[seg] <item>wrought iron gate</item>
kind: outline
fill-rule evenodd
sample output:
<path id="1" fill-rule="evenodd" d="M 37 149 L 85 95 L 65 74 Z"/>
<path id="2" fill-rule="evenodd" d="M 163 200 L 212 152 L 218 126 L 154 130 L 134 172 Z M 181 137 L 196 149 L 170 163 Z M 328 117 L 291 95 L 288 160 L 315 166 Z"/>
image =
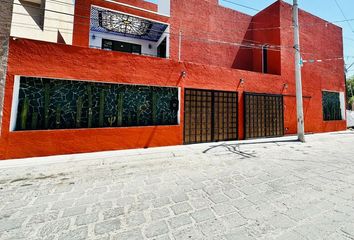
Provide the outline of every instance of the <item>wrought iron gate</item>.
<path id="1" fill-rule="evenodd" d="M 217 141 L 234 140 L 238 139 L 238 96 L 237 92 L 216 91 L 193 89 L 185 89 L 184 128 L 184 144 L 207 142 Z"/>
<path id="2" fill-rule="evenodd" d="M 245 138 L 248 139 L 252 138 L 269 137 L 275 137 L 284 135 L 284 124 L 283 101 L 283 96 L 281 95 L 264 94 L 252 93 L 244 93 L 244 120 Z"/>

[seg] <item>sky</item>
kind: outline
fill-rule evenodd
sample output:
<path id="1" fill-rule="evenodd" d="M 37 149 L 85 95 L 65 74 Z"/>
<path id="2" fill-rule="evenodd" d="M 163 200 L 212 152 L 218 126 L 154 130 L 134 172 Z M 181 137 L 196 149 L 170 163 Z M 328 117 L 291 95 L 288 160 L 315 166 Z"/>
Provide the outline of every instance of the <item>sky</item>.
<path id="1" fill-rule="evenodd" d="M 354 61 L 354 0 L 298 0 L 300 8 L 310 13 L 326 20 L 330 22 L 342 20 L 348 19 L 348 22 L 337 23 L 335 24 L 343 28 L 343 32 L 344 52 L 345 61 L 348 68 Z M 231 3 L 229 2 L 233 2 L 242 5 L 248 6 L 255 9 L 263 9 L 274 2 L 276 0 L 219 0 L 219 3 L 224 6 L 243 12 L 250 15 L 253 15 L 257 13 L 257 11 L 246 8 Z M 348 74 L 350 76 L 354 76 L 354 65 L 349 69 Z M 145 0 L 147 1 L 156 3 L 158 0 Z M 285 0 L 286 2 L 290 3 L 294 2 L 291 0 Z M 338 3 L 339 7 L 337 6 L 336 2 Z M 339 10 L 342 9 L 343 13 Z"/>

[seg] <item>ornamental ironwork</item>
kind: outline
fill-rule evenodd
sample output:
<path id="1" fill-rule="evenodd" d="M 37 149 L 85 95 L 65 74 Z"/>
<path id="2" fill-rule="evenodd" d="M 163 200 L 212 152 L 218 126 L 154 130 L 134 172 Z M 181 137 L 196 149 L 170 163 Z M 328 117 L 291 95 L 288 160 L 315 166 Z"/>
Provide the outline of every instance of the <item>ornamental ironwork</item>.
<path id="1" fill-rule="evenodd" d="M 115 31 L 113 32 L 128 34 L 140 36 L 147 34 L 152 25 L 152 22 L 132 16 L 114 12 L 102 10 L 103 11 L 99 11 L 99 25 L 109 31 Z"/>
<path id="2" fill-rule="evenodd" d="M 123 13 L 115 11 L 94 6 L 91 7 L 90 26 L 90 30 L 95 32 L 111 34 L 132 38 L 145 40 L 149 41 L 158 42 L 163 34 L 167 30 L 168 25 L 163 23 L 153 21 Z"/>

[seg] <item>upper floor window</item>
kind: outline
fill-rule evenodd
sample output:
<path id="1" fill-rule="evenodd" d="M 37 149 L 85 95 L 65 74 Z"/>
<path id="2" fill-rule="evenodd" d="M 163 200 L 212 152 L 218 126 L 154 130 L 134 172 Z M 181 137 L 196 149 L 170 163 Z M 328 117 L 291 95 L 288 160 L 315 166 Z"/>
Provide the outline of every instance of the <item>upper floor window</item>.
<path id="1" fill-rule="evenodd" d="M 132 53 L 158 57 L 169 57 L 169 41 L 168 24 L 125 13 L 99 7 L 96 6 L 92 6 L 91 11 L 90 36 L 90 46 L 94 48 Z"/>
<path id="2" fill-rule="evenodd" d="M 264 73 L 268 73 L 268 51 L 269 45 L 266 44 L 262 46 L 262 72 Z"/>

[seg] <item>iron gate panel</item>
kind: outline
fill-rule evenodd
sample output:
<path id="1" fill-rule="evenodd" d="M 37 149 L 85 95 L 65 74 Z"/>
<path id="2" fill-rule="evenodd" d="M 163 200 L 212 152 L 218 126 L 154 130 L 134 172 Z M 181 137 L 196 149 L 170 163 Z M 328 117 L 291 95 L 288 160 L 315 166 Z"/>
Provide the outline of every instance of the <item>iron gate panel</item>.
<path id="1" fill-rule="evenodd" d="M 246 139 L 252 138 L 269 137 L 275 137 L 284 135 L 284 123 L 283 100 L 283 96 L 281 95 L 266 94 L 252 93 L 244 93 L 244 117 L 245 121 L 244 126 Z"/>
<path id="2" fill-rule="evenodd" d="M 217 91 L 193 89 L 185 89 L 185 103 L 184 126 L 184 144 L 219 141 L 232 140 L 237 140 L 238 131 L 237 126 L 238 128 L 238 97 L 237 92 L 231 92 Z"/>

